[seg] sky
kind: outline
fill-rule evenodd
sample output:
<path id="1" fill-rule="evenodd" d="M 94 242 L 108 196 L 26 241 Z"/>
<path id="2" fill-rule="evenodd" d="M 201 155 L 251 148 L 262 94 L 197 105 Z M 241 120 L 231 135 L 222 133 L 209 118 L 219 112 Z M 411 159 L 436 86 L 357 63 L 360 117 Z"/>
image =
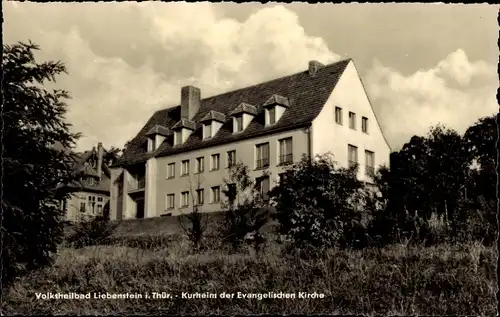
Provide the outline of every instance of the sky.
<path id="1" fill-rule="evenodd" d="M 308 4 L 250 3 L 246 4 L 201 2 L 197 3 L 126 2 L 118 3 L 55 3 L 3 2 L 4 25 L 3 44 L 32 41 L 42 48 L 36 55 L 39 61 L 60 60 L 67 66 L 68 73 L 58 77 L 56 87 L 70 92 L 67 118 L 75 131 L 84 134 L 78 143 L 78 150 L 88 149 L 102 141 L 105 147 L 116 146 L 121 147 L 136 135 L 154 111 L 179 104 L 181 86 L 194 85 L 201 89 L 202 98 L 305 70 L 309 60 L 317 60 L 325 64 L 349 57 L 353 59 L 391 148 L 396 151 L 414 135 L 425 135 L 431 126 L 441 123 L 462 133 L 479 118 L 499 112 L 496 91 L 499 85 L 497 72 L 498 56 L 498 5 L 422 4 Z"/>

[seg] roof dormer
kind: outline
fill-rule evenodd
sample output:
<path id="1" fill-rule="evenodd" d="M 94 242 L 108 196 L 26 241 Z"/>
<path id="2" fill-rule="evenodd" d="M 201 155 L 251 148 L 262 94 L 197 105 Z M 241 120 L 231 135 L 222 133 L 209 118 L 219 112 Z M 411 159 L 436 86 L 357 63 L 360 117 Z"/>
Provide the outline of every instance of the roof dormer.
<path id="1" fill-rule="evenodd" d="M 176 123 L 172 128 L 174 132 L 174 146 L 177 146 L 183 144 L 189 137 L 194 130 L 196 130 L 196 126 L 195 122 L 192 121 L 187 119 L 182 119 Z"/>
<path id="2" fill-rule="evenodd" d="M 172 131 L 166 127 L 160 125 L 156 125 L 150 129 L 146 134 L 147 138 L 148 138 L 147 143 L 147 152 L 156 151 L 165 139 L 167 137 L 172 134 Z"/>
<path id="3" fill-rule="evenodd" d="M 202 124 L 202 139 L 209 139 L 213 137 L 219 130 L 222 126 L 226 120 L 226 116 L 222 113 L 217 111 L 210 110 L 200 121 Z"/>
<path id="4" fill-rule="evenodd" d="M 279 121 L 284 112 L 290 105 L 288 98 L 282 96 L 277 94 L 273 94 L 262 106 L 265 110 L 265 126 L 275 125 L 274 124 Z"/>
<path id="5" fill-rule="evenodd" d="M 243 132 L 255 116 L 257 116 L 257 108 L 250 104 L 242 102 L 229 114 L 233 119 L 233 133 Z"/>

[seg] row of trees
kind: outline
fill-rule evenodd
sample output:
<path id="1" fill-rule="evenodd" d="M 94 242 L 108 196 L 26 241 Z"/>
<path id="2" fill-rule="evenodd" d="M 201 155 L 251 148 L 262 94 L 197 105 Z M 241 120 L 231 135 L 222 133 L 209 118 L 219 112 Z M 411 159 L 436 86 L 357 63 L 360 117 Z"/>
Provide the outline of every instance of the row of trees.
<path id="1" fill-rule="evenodd" d="M 274 217 L 277 221 L 277 232 L 297 247 L 327 248 L 332 246 L 349 247 L 381 246 L 401 240 L 422 243 L 452 242 L 478 240 L 490 245 L 496 239 L 496 194 L 497 174 L 495 169 L 497 133 L 496 117 L 492 116 L 481 119 L 467 130 L 464 136 L 441 125 L 431 128 L 427 136 L 415 136 L 398 151 L 391 154 L 391 168 L 381 166 L 374 177 L 374 184 L 368 186 L 357 179 L 357 168 L 338 168 L 331 154 L 322 155 L 313 160 L 306 157 L 287 169 L 286 178 L 271 190 L 268 201 L 262 200 L 246 165 L 238 164 L 230 170 L 230 177 L 226 180 L 225 203 L 226 220 L 222 227 L 222 238 L 237 248 L 251 232 L 255 240 L 263 237 L 258 230 L 268 221 L 263 208 L 271 206 L 276 210 Z M 209 218 L 196 207 L 196 211 L 186 216 L 192 225 L 183 227 L 194 244 L 199 247 Z M 436 226 L 434 219 L 442 220 L 441 226 Z"/>

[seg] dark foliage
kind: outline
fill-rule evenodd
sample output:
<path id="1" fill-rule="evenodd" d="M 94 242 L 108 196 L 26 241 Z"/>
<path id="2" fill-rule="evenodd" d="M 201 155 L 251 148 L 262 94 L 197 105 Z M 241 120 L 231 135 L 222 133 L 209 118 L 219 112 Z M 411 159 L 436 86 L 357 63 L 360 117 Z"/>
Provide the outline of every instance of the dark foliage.
<path id="1" fill-rule="evenodd" d="M 103 216 L 97 216 L 91 219 L 82 221 L 77 223 L 74 229 L 74 233 L 69 237 L 68 237 L 67 241 L 72 247 L 77 249 L 87 246 L 103 244 L 104 241 L 111 236 L 113 232 L 117 225 L 116 223 L 111 223 L 108 219 Z"/>
<path id="2" fill-rule="evenodd" d="M 230 167 L 229 178 L 224 180 L 225 188 L 221 191 L 227 199 L 222 203 L 225 210 L 225 221 L 219 225 L 219 232 L 223 241 L 230 244 L 235 251 L 246 241 L 251 241 L 257 251 L 265 240 L 260 230 L 267 222 L 269 217 L 268 211 L 264 208 L 267 204 L 261 195 L 255 183 L 249 175 L 248 167 L 240 163 L 238 163 Z"/>
<path id="3" fill-rule="evenodd" d="M 67 106 L 63 100 L 69 98 L 68 92 L 61 90 L 49 90 L 43 87 L 48 82 L 54 82 L 57 75 L 67 72 L 65 66 L 60 62 L 51 62 L 36 63 L 34 53 L 39 47 L 31 42 L 4 46 L 2 62 L 3 74 L 2 92 L 3 96 L 2 119 L 1 123 L 3 156 L 2 187 L 2 224 L 1 228 L 2 250 L 2 289 L 8 286 L 15 277 L 25 272 L 50 263 L 63 236 L 62 220 L 64 215 L 59 206 L 61 200 L 66 194 L 58 189 L 73 179 L 71 168 L 74 158 L 70 150 L 79 136 L 70 132 L 70 125 L 65 120 Z"/>
<path id="4" fill-rule="evenodd" d="M 182 215 L 178 218 L 180 226 L 192 244 L 195 249 L 199 249 L 203 247 L 202 241 L 203 241 L 204 234 L 207 229 L 209 222 L 209 218 L 207 214 L 202 212 L 202 206 L 204 202 L 200 204 L 198 203 L 197 198 L 194 194 L 197 190 L 201 189 L 201 184 L 202 182 L 199 175 L 198 175 L 196 188 L 193 188 L 190 179 L 190 192 L 192 205 L 192 209 L 187 213 Z"/>
<path id="5" fill-rule="evenodd" d="M 311 247 L 315 249 L 326 248 L 336 245 L 347 246 L 361 242 L 364 238 L 364 229 L 361 223 L 365 196 L 363 185 L 356 177 L 357 167 L 346 169 L 340 168 L 336 169 L 331 155 L 324 155 L 312 160 L 305 156 L 297 163 L 287 169 L 286 178 L 272 190 L 271 195 L 273 201 L 276 205 L 276 217 L 279 223 L 278 230 L 280 234 L 285 235 L 292 244 L 298 247 Z"/>

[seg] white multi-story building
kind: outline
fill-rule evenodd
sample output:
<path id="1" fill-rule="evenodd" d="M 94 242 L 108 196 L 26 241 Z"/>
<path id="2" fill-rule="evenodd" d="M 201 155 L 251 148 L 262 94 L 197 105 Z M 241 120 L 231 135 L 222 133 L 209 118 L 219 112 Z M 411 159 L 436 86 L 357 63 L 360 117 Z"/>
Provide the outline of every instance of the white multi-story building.
<path id="1" fill-rule="evenodd" d="M 309 69 L 292 75 L 210 97 L 202 99 L 200 89 L 190 86 L 182 87 L 180 105 L 157 111 L 153 115 L 129 145 L 115 165 L 111 169 L 111 187 L 110 210 L 112 219 L 156 217 L 164 215 L 177 215 L 189 211 L 193 203 L 201 205 L 204 212 L 220 211 L 224 179 L 228 177 L 228 167 L 236 162 L 241 162 L 250 168 L 252 176 L 261 184 L 260 188 L 265 192 L 277 183 L 286 166 L 301 159 L 303 154 L 313 157 L 319 154 L 331 152 L 339 166 L 347 167 L 355 162 L 360 165 L 358 178 L 368 182 L 375 167 L 389 164 L 390 148 L 384 136 L 352 59 L 347 59 L 328 65 L 323 65 L 315 61 L 309 62 Z M 266 170 L 270 176 L 261 177 Z"/>

